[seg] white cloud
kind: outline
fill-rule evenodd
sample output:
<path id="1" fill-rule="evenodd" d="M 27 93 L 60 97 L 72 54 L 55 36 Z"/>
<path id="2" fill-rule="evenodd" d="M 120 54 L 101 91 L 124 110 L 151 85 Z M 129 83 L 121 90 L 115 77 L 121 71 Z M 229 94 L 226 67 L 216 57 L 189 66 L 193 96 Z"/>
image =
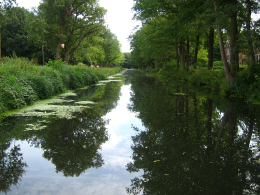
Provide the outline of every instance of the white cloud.
<path id="1" fill-rule="evenodd" d="M 100 6 L 101 6 L 107 9 L 107 14 L 105 20 L 112 32 L 116 35 L 122 46 L 121 49 L 122 52 L 129 52 L 130 50 L 130 44 L 128 40 L 127 40 L 129 36 L 133 30 L 135 26 L 140 25 L 141 25 L 141 23 L 132 19 L 134 14 L 132 10 L 131 10 L 133 6 L 133 0 L 100 0 L 99 2 Z"/>

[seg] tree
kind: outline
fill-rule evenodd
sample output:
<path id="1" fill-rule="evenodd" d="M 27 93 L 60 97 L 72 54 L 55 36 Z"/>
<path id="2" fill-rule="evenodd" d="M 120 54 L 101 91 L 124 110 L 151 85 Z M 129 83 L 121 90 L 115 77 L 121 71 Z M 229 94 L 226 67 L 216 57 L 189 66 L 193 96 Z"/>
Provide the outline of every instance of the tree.
<path id="1" fill-rule="evenodd" d="M 99 34 L 90 36 L 83 40 L 83 41 L 80 47 L 79 47 L 77 51 L 74 55 L 75 59 L 77 59 L 77 62 L 81 62 L 87 65 L 98 65 L 102 62 L 104 61 L 105 56 L 105 52 L 102 46 L 104 40 L 101 36 L 102 31 Z"/>
<path id="2" fill-rule="evenodd" d="M 40 13 L 48 24 L 49 39 L 56 44 L 52 44 L 52 48 L 56 53 L 56 60 L 60 59 L 60 48 L 62 43 L 65 43 L 65 61 L 68 63 L 71 55 L 74 54 L 81 44 L 84 39 L 89 36 L 98 32 L 102 26 L 103 21 L 103 17 L 105 13 L 105 9 L 99 6 L 96 0 L 91 1 L 83 0 L 69 0 L 59 1 L 49 0 L 45 0 L 40 4 L 39 9 Z"/>
<path id="3" fill-rule="evenodd" d="M 26 23 L 25 30 L 27 31 L 29 39 L 33 41 L 33 43 L 37 44 L 41 46 L 42 57 L 43 65 L 45 64 L 44 53 L 44 47 L 47 42 L 46 39 L 46 35 L 47 33 L 46 28 L 47 24 L 43 18 L 37 14 L 35 9 L 34 12 L 30 12 L 27 17 L 26 19 Z"/>
<path id="4" fill-rule="evenodd" d="M 127 69 L 133 68 L 133 65 L 131 57 L 131 53 L 125 52 L 124 54 L 123 52 L 125 60 L 122 65 L 123 68 L 129 68 Z"/>
<path id="5" fill-rule="evenodd" d="M 119 65 L 122 61 L 123 57 L 121 52 L 120 49 L 120 44 L 116 36 L 109 30 L 111 29 L 103 28 L 101 37 L 103 38 L 102 47 L 104 51 L 105 55 L 104 62 L 103 60 L 103 65 L 111 67 L 109 66 L 113 65 Z"/>
<path id="6" fill-rule="evenodd" d="M 2 26 L 2 55 L 5 56 L 12 56 L 14 52 L 17 56 L 22 57 L 32 58 L 33 56 L 32 55 L 33 51 L 38 50 L 37 46 L 34 45 L 31 39 L 28 38 L 29 34 L 25 31 L 26 21 L 27 16 L 29 13 L 26 9 L 18 7 L 13 7 L 8 10 L 6 10 L 3 16 L 5 22 Z"/>
<path id="7" fill-rule="evenodd" d="M 4 21 L 3 14 L 5 13 L 3 13 L 6 8 L 10 9 L 12 7 L 13 3 L 16 3 L 16 0 L 2 0 L 4 1 L 0 2 L 0 65 L 1 63 L 1 58 L 2 60 L 1 55 L 2 57 L 1 48 L 2 48 L 1 43 L 1 38 L 2 40 L 1 35 L 2 34 L 1 30 L 3 23 L 3 19 Z"/>

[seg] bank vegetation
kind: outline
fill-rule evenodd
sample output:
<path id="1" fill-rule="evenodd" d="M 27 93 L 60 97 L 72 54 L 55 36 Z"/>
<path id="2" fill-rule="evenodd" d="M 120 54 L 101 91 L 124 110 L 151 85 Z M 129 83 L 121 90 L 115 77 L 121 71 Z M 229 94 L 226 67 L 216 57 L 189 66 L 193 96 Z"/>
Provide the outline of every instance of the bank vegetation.
<path id="1" fill-rule="evenodd" d="M 9 58 L 7 57 L 3 59 L 4 64 L 0 66 L 0 113 L 13 109 L 16 109 L 31 104 L 36 101 L 49 98 L 53 96 L 64 92 L 68 90 L 72 90 L 83 87 L 95 84 L 100 80 L 105 80 L 108 76 L 121 72 L 123 69 L 122 67 L 108 68 L 93 68 L 83 65 L 78 65 L 74 66 L 68 65 L 62 60 L 54 61 L 50 61 L 44 66 L 36 66 L 26 58 L 19 58 L 15 57 Z"/>

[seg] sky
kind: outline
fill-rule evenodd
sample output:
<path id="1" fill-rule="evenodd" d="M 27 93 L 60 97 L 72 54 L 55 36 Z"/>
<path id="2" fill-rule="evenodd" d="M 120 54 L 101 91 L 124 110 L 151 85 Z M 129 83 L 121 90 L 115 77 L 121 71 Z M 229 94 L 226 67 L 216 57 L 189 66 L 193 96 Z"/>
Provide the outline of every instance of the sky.
<path id="1" fill-rule="evenodd" d="M 133 0 L 99 0 L 99 5 L 104 8 L 107 9 L 107 13 L 105 17 L 106 24 L 111 31 L 111 32 L 115 34 L 121 45 L 121 51 L 124 52 L 130 52 L 130 43 L 128 40 L 129 35 L 131 34 L 137 25 L 141 25 L 142 24 L 138 21 L 132 20 L 134 13 L 130 10 L 133 6 Z M 23 7 L 30 10 L 33 7 L 38 7 L 40 0 L 15 0 L 18 4 L 18 6 Z"/>

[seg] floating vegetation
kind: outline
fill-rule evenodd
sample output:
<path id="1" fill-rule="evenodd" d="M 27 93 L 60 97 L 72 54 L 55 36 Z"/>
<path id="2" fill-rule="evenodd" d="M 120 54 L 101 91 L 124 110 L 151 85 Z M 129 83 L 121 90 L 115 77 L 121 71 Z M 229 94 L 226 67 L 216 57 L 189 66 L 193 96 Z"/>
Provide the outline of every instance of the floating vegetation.
<path id="1" fill-rule="evenodd" d="M 45 100 L 44 99 L 44 103 L 49 104 L 56 104 L 67 103 L 74 102 L 74 100 L 70 100 L 60 99 L 63 97 L 59 98 L 56 98 Z"/>
<path id="2" fill-rule="evenodd" d="M 87 106 L 69 106 L 57 105 L 39 104 L 35 104 L 35 105 L 23 109 L 19 111 L 15 114 L 13 115 L 20 116 L 34 116 L 41 117 L 52 116 L 56 116 L 60 118 L 65 118 L 69 119 L 73 118 L 72 113 L 79 112 L 86 108 L 90 108 Z"/>
<path id="3" fill-rule="evenodd" d="M 90 104 L 97 104 L 95 102 L 91 101 L 78 101 L 80 102 L 75 102 L 75 104 L 79 104 L 83 105 Z"/>
<path id="4" fill-rule="evenodd" d="M 48 126 L 42 126 L 38 123 L 39 124 L 30 124 L 26 125 L 30 127 L 28 127 L 24 130 L 22 131 L 36 131 L 41 130 L 47 127 Z"/>
<path id="5" fill-rule="evenodd" d="M 93 104 L 94 102 L 89 101 L 85 101 L 77 102 L 77 104 L 83 104 L 81 105 L 56 105 L 62 103 L 74 102 L 74 100 L 69 100 L 61 99 L 68 96 L 73 96 L 78 95 L 72 92 L 67 92 L 69 93 L 62 94 L 58 97 L 51 99 L 40 101 L 31 106 L 26 107 L 11 115 L 18 116 L 35 116 L 39 117 L 56 116 L 60 118 L 65 118 L 69 119 L 73 118 L 72 112 L 73 113 L 78 112 L 82 112 L 83 109 L 88 108 L 90 107 L 84 105 L 89 104 Z"/>
<path id="6" fill-rule="evenodd" d="M 99 83 L 94 85 L 98 86 L 102 86 L 106 84 L 103 83 Z"/>
<path id="7" fill-rule="evenodd" d="M 123 80 L 102 80 L 104 81 L 98 81 L 101 83 L 116 82 L 119 82 Z"/>
<path id="8" fill-rule="evenodd" d="M 115 79 L 115 76 L 108 76 L 110 77 L 106 77 L 111 80 L 111 79 Z"/>
<path id="9" fill-rule="evenodd" d="M 77 94 L 71 91 L 68 92 L 60 95 L 58 96 L 62 97 L 73 96 L 77 96 Z"/>

